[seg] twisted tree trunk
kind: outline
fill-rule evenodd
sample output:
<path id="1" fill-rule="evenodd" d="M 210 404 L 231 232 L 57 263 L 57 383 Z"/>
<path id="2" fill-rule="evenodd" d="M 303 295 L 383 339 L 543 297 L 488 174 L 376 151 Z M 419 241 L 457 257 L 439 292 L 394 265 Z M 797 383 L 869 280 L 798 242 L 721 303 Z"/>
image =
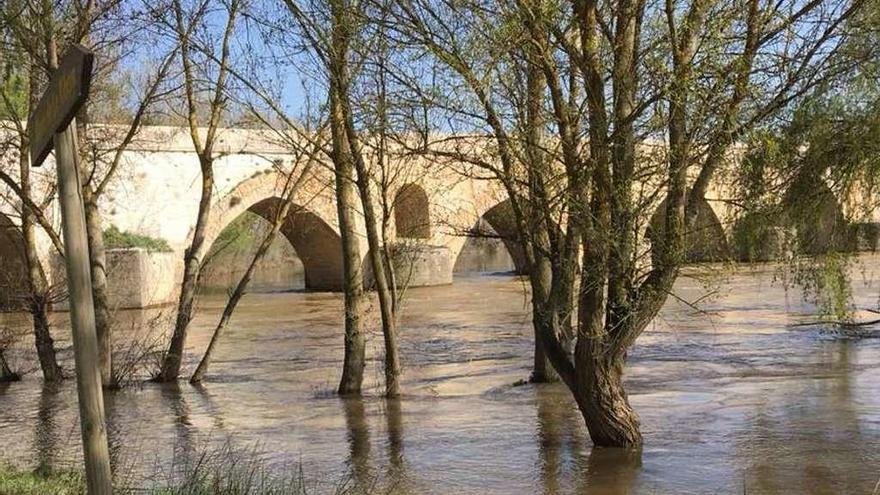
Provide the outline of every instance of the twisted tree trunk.
<path id="1" fill-rule="evenodd" d="M 630 405 L 623 384 L 623 371 L 625 363 L 623 357 L 613 357 L 595 356 L 584 368 L 574 394 L 576 401 L 587 426 L 591 439 L 595 445 L 609 447 L 639 447 L 643 441 L 640 433 L 638 416 Z"/>

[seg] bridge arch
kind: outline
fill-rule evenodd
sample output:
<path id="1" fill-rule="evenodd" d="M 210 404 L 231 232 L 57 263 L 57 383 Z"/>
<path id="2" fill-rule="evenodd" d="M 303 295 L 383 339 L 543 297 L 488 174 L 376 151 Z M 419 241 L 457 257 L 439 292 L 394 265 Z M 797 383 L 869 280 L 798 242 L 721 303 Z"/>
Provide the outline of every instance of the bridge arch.
<path id="1" fill-rule="evenodd" d="M 685 249 L 685 262 L 691 263 L 721 261 L 730 259 L 731 255 L 729 244 L 724 229 L 718 216 L 705 198 L 701 198 L 697 204 L 697 217 L 692 228 L 686 232 Z M 647 240 L 651 243 L 652 251 L 662 248 L 658 245 L 665 230 L 665 217 L 667 198 L 662 203 L 658 206 L 651 218 L 646 233 Z"/>
<path id="2" fill-rule="evenodd" d="M 397 238 L 406 239 L 428 239 L 432 238 L 430 207 L 427 193 L 420 185 L 413 183 L 406 183 L 398 190 L 393 201 L 395 228 Z"/>
<path id="3" fill-rule="evenodd" d="M 23 298 L 27 295 L 28 279 L 24 240 L 18 227 L 5 215 L 0 212 L 0 311 L 20 309 Z"/>
<path id="4" fill-rule="evenodd" d="M 524 251 L 520 242 L 511 202 L 509 198 L 494 204 L 486 209 L 483 213 L 478 215 L 470 230 L 469 234 L 478 237 L 496 237 L 501 240 L 513 262 L 515 273 L 519 275 L 528 274 L 528 269 Z M 456 262 L 452 264 L 456 265 L 464 249 L 464 242 L 455 254 Z"/>
<path id="5" fill-rule="evenodd" d="M 852 247 L 854 243 L 847 228 L 847 221 L 840 203 L 832 189 L 821 178 L 805 178 L 796 181 L 790 186 L 783 199 L 784 220 L 794 229 L 799 250 L 806 254 L 818 254 L 836 250 L 846 250 Z"/>
<path id="6" fill-rule="evenodd" d="M 306 289 L 333 291 L 341 290 L 343 275 L 342 266 L 343 260 L 340 234 L 327 219 L 326 204 L 313 196 L 307 201 L 297 201 L 293 203 L 280 231 L 289 242 L 302 262 L 305 274 Z M 258 175 L 241 183 L 216 203 L 206 232 L 206 248 L 210 249 L 224 229 L 246 212 L 252 212 L 271 222 L 282 201 L 280 192 L 283 188 L 284 178 L 273 172 Z"/>

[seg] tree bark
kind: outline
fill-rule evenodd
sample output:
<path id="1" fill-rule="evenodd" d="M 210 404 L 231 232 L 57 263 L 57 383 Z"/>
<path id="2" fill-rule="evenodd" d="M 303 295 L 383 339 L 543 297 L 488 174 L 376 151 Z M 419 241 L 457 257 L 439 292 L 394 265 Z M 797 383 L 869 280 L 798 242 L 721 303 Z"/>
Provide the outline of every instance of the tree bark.
<path id="1" fill-rule="evenodd" d="M 350 108 L 346 107 L 346 119 L 347 135 L 353 152 L 354 162 L 357 172 L 357 184 L 364 213 L 368 241 L 370 249 L 369 255 L 380 306 L 385 354 L 385 364 L 384 368 L 386 384 L 385 393 L 386 397 L 397 397 L 400 393 L 400 370 L 399 353 L 397 340 L 396 317 L 394 310 L 395 303 L 393 294 L 389 287 L 386 268 L 382 252 L 384 247 L 380 245 L 377 223 L 369 181 L 369 172 L 362 157 L 353 126 Z"/>
<path id="2" fill-rule="evenodd" d="M 553 316 L 550 312 L 548 301 L 550 290 L 549 286 L 551 282 L 548 263 L 543 259 L 536 262 L 530 277 L 530 282 L 532 289 L 532 300 L 533 326 L 535 338 L 533 370 L 529 380 L 534 383 L 548 383 L 560 381 L 560 377 L 550 362 L 546 354 L 541 332 L 553 332 Z"/>
<path id="3" fill-rule="evenodd" d="M 355 226 L 356 204 L 357 200 L 353 176 L 353 169 L 344 128 L 342 123 L 343 115 L 336 88 L 331 84 L 330 107 L 330 121 L 335 177 L 336 201 L 343 255 L 343 270 L 344 316 L 345 329 L 343 370 L 338 390 L 339 395 L 360 395 L 362 387 L 365 363 L 365 336 L 361 327 L 364 308 L 364 297 L 362 264 Z"/>
<path id="4" fill-rule="evenodd" d="M 109 303 L 109 290 L 107 285 L 106 254 L 103 239 L 102 223 L 95 196 L 90 185 L 85 184 L 83 188 L 90 263 L 92 279 L 92 290 L 94 302 L 96 330 L 99 356 L 99 366 L 103 387 L 116 387 L 112 371 L 111 330 L 111 319 Z"/>
<path id="5" fill-rule="evenodd" d="M 549 250 L 550 240 L 547 232 L 549 225 L 544 216 L 548 214 L 550 207 L 546 204 L 545 187 L 546 158 L 542 145 L 545 124 L 542 105 L 546 86 L 546 80 L 540 65 L 540 54 L 534 44 L 529 44 L 526 49 L 527 57 L 527 80 L 525 140 L 529 179 L 529 193 L 532 206 L 529 213 L 534 230 L 531 237 L 531 242 Z M 540 334 L 547 327 L 551 325 L 553 316 L 548 309 L 548 301 L 552 276 L 550 262 L 533 248 L 531 251 L 529 272 L 532 289 L 533 326 L 535 339 L 533 369 L 530 379 L 532 383 L 546 383 L 559 381 L 559 377 L 546 355 Z"/>
<path id="6" fill-rule="evenodd" d="M 38 357 L 45 382 L 51 383 L 60 381 L 64 378 L 62 369 L 58 363 L 53 341 L 50 331 L 50 326 L 48 318 L 48 303 L 46 299 L 46 295 L 42 293 L 32 293 L 32 299 L 29 303 L 29 310 L 32 316 L 35 341 Z"/>
<path id="7" fill-rule="evenodd" d="M 311 157 L 297 180 L 293 182 L 291 187 L 292 176 L 288 175 L 285 187 L 286 193 L 283 200 L 274 213 L 271 230 L 262 241 L 246 270 L 227 302 L 220 320 L 214 332 L 204 355 L 190 380 L 192 384 L 200 383 L 206 374 L 215 348 L 222 334 L 227 327 L 236 308 L 245 293 L 259 262 L 263 259 L 275 240 L 281 228 L 287 220 L 294 197 L 304 179 L 310 171 L 312 162 Z"/>
<path id="8" fill-rule="evenodd" d="M 609 447 L 635 448 L 640 446 L 642 442 L 638 417 L 630 405 L 623 384 L 624 359 L 620 357 L 607 358 L 600 356 L 592 360 L 579 375 L 579 383 L 575 390 L 575 398 L 594 444 L 598 446 Z"/>
<path id="9" fill-rule="evenodd" d="M 21 216 L 23 241 L 28 274 L 29 297 L 27 303 L 28 310 L 32 315 L 35 345 L 44 381 L 49 383 L 61 381 L 63 377 L 62 369 L 58 363 L 48 319 L 48 311 L 47 290 L 45 276 L 37 254 L 35 234 L 34 213 L 29 207 L 23 207 Z M 22 195 L 29 198 L 31 193 L 30 176 L 29 142 L 26 136 L 22 136 L 19 152 L 19 164 Z"/>
<path id="10" fill-rule="evenodd" d="M 180 373 L 188 326 L 192 319 L 198 287 L 207 224 L 211 209 L 211 200 L 214 182 L 213 169 L 213 160 L 205 157 L 200 157 L 200 162 L 202 174 L 202 186 L 197 219 L 191 243 L 185 252 L 184 271 L 178 303 L 178 312 L 169 348 L 156 381 L 165 382 L 177 380 Z"/>
<path id="11" fill-rule="evenodd" d="M 278 231 L 279 222 L 267 237 L 263 241 L 254 256 L 245 273 L 240 280 L 229 299 L 225 307 L 220 320 L 213 334 L 205 353 L 199 363 L 196 370 L 190 379 L 190 384 L 197 384 L 201 382 L 206 374 L 215 348 L 222 334 L 227 327 L 237 305 L 245 293 L 257 265 L 267 252 Z"/>
<path id="12" fill-rule="evenodd" d="M 338 138 L 346 142 L 348 154 L 356 170 L 356 182 L 362 206 L 369 247 L 369 256 L 379 300 L 385 349 L 385 361 L 386 397 L 397 397 L 400 392 L 399 378 L 400 368 L 396 331 L 396 320 L 394 312 L 395 301 L 388 284 L 387 274 L 378 232 L 378 223 L 375 213 L 369 179 L 369 171 L 362 154 L 358 133 L 354 127 L 354 118 L 349 99 L 348 49 L 350 41 L 353 14 L 347 10 L 349 6 L 340 1 L 331 1 L 332 35 L 334 42 L 333 56 L 329 67 L 331 91 L 335 93 L 335 105 L 331 117 L 341 134 Z"/>
<path id="13" fill-rule="evenodd" d="M 400 396 L 400 376 L 401 372 L 397 339 L 396 316 L 394 310 L 395 303 L 393 294 L 389 287 L 386 270 L 382 254 L 383 247 L 379 245 L 375 222 L 375 216 L 372 212 L 372 202 L 369 194 L 363 192 L 369 190 L 369 186 L 360 185 L 363 207 L 371 213 L 365 213 L 365 219 L 367 223 L 368 241 L 370 245 L 370 257 L 380 305 L 385 355 L 385 364 L 384 368 L 386 384 L 385 391 L 385 396 L 391 398 Z"/>
<path id="14" fill-rule="evenodd" d="M 5 357 L 3 350 L 0 350 L 0 383 L 7 382 L 20 381 L 20 375 L 19 375 L 11 370 Z"/>

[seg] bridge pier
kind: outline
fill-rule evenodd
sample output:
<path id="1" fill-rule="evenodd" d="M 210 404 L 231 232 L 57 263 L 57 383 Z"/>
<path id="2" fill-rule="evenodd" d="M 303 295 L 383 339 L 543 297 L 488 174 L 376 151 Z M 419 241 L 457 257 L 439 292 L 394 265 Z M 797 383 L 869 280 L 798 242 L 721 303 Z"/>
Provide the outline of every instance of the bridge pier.
<path id="1" fill-rule="evenodd" d="M 425 287 L 451 284 L 453 280 L 453 269 L 454 261 L 451 250 L 444 246 L 427 245 L 419 242 L 399 240 L 390 244 L 391 255 L 394 267 L 398 285 L 402 287 Z M 374 283 L 369 260 L 365 258 L 364 263 L 364 279 L 366 287 L 372 287 Z"/>
<path id="2" fill-rule="evenodd" d="M 142 248 L 107 249 L 107 272 L 111 309 L 139 309 L 163 306 L 176 303 L 179 292 L 180 275 L 182 268 L 181 256 L 174 252 L 149 251 Z M 52 263 L 51 273 L 53 285 L 66 284 L 66 280 L 63 260 L 57 254 Z M 67 311 L 69 301 L 65 300 L 53 305 L 53 309 Z"/>

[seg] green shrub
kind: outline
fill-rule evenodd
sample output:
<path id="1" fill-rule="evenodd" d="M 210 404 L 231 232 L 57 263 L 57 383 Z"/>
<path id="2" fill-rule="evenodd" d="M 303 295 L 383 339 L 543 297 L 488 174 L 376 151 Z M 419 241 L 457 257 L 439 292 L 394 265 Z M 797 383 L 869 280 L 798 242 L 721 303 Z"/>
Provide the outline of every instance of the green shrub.
<path id="1" fill-rule="evenodd" d="M 164 252 L 171 252 L 172 250 L 166 240 L 133 233 L 126 231 L 120 231 L 116 226 L 111 226 L 103 232 L 105 248 L 109 249 L 130 248 L 143 248 L 149 251 Z"/>

